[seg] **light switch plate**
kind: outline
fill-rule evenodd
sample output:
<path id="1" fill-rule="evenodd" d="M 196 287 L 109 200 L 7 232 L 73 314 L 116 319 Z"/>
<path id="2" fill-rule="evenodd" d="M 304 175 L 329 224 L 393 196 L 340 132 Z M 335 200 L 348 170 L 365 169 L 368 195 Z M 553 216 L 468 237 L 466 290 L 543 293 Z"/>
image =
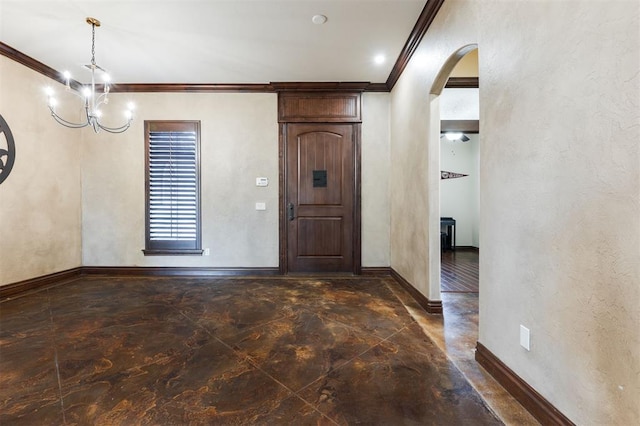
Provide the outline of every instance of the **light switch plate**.
<path id="1" fill-rule="evenodd" d="M 266 210 L 266 203 L 262 202 L 256 202 L 255 207 L 256 210 Z"/>
<path id="2" fill-rule="evenodd" d="M 530 351 L 530 330 L 524 326 L 520 324 L 520 345 L 528 351 Z"/>

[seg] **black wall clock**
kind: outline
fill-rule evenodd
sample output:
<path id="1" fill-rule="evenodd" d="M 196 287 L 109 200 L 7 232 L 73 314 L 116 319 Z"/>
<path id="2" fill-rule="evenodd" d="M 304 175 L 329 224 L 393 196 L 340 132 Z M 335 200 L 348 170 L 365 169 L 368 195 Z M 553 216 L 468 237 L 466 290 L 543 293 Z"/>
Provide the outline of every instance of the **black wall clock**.
<path id="1" fill-rule="evenodd" d="M 8 125 L 0 114 L 0 184 L 2 184 L 11 172 L 15 159 L 15 143 L 10 129 Z"/>

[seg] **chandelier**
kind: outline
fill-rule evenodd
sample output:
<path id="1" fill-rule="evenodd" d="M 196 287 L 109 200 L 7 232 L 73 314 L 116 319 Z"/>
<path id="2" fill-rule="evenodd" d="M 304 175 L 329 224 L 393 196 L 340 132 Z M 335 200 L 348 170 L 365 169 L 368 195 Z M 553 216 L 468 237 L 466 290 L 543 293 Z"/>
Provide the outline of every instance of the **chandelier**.
<path id="1" fill-rule="evenodd" d="M 100 120 L 102 116 L 101 105 L 107 105 L 109 100 L 108 96 L 110 89 L 110 78 L 106 71 L 95 62 L 95 29 L 101 25 L 99 20 L 88 16 L 85 21 L 92 26 L 92 30 L 91 63 L 85 66 L 91 73 L 91 85 L 80 85 L 78 88 L 75 81 L 73 92 L 71 86 L 71 75 L 67 70 L 63 74 L 65 81 L 66 91 L 70 92 L 82 99 L 84 103 L 84 107 L 85 119 L 78 123 L 67 120 L 63 118 L 56 113 L 56 107 L 58 103 L 54 95 L 53 89 L 47 87 L 48 102 L 48 106 L 52 116 L 58 123 L 70 128 L 82 128 L 90 125 L 97 134 L 101 130 L 111 133 L 121 133 L 127 130 L 130 126 L 133 119 L 133 104 L 128 104 L 125 114 L 126 119 L 126 123 L 118 127 L 111 127 L 103 125 Z M 102 88 L 96 88 L 96 80 L 98 73 L 102 78 Z M 79 87 L 80 91 L 76 91 Z"/>

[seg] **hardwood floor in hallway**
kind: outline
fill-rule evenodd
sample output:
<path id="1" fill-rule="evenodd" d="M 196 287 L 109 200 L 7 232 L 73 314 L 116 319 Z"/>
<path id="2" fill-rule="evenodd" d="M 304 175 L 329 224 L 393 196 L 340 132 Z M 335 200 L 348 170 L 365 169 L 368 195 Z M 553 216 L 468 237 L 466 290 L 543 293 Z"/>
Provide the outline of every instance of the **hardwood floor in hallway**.
<path id="1" fill-rule="evenodd" d="M 477 250 L 469 249 L 459 249 L 455 251 L 445 251 L 441 253 L 441 292 L 447 292 L 478 293 L 479 289 L 479 254 Z"/>
<path id="2" fill-rule="evenodd" d="M 417 317 L 431 317 L 390 277 L 316 278 L 235 278 L 223 279 L 110 277 L 86 276 L 77 280 L 0 303 L 0 425 L 75 424 L 127 425 L 142 424 L 176 425 L 193 424 L 277 425 L 281 424 L 488 425 L 502 424 L 463 375 L 428 334 Z"/>

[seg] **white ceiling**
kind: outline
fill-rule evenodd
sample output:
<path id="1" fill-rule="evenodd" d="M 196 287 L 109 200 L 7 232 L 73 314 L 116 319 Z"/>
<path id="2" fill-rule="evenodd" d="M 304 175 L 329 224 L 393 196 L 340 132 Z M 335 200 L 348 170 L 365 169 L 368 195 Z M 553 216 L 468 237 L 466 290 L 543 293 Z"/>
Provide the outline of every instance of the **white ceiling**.
<path id="1" fill-rule="evenodd" d="M 0 0 L 0 41 L 25 54 L 59 71 L 70 70 L 73 78 L 85 83 L 89 74 L 81 66 L 91 61 L 91 26 L 84 21 L 89 16 L 99 19 L 103 25 L 96 30 L 96 62 L 109 71 L 115 83 L 245 83 L 347 81 L 385 82 L 425 4 L 424 0 L 160 0 Z M 311 17 L 317 14 L 327 15 L 328 21 L 322 25 L 312 24 Z M 379 54 L 387 56 L 384 64 L 376 65 L 372 59 Z"/>

